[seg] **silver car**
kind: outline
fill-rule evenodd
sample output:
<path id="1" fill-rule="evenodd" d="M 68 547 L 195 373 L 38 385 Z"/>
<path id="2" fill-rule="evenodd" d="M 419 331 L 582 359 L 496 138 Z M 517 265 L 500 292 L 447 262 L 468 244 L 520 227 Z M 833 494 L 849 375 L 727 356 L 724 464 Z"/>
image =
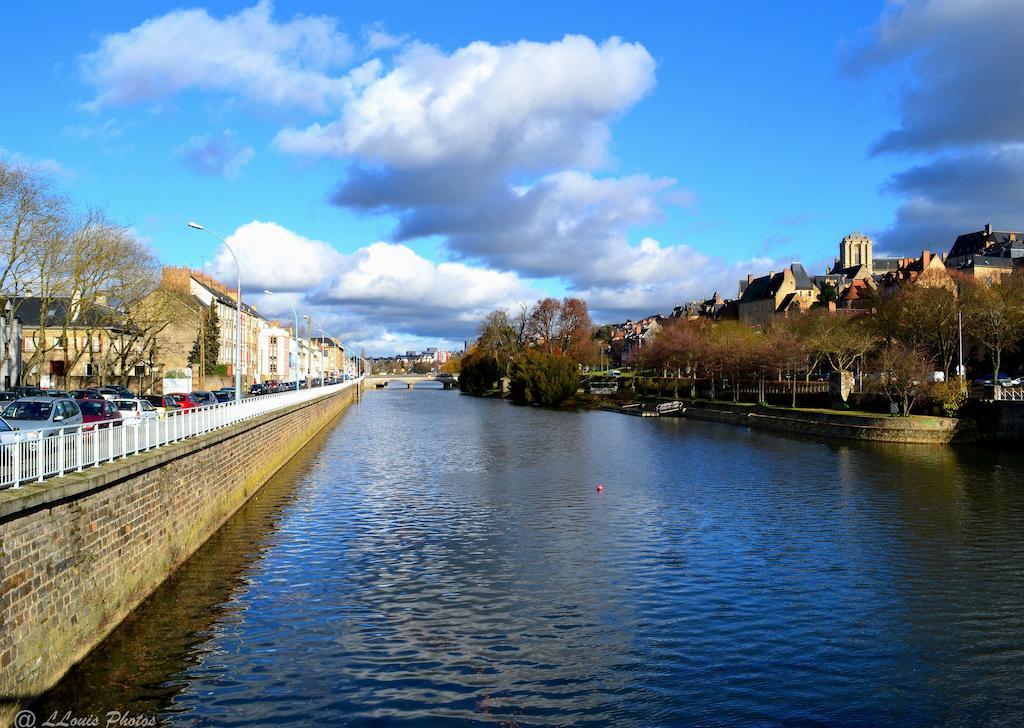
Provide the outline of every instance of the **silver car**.
<path id="1" fill-rule="evenodd" d="M 114 399 L 114 404 L 120 412 L 125 425 L 126 424 L 139 424 L 145 421 L 158 419 L 158 415 L 157 411 L 149 401 L 140 399 Z"/>
<path id="2" fill-rule="evenodd" d="M 77 426 L 83 423 L 82 413 L 77 403 L 72 398 L 52 398 L 44 396 L 21 398 L 7 405 L 0 415 L 10 428 L 30 437 L 35 436 L 41 431 L 48 435 L 57 433 L 63 425 L 66 433 L 74 432 Z"/>

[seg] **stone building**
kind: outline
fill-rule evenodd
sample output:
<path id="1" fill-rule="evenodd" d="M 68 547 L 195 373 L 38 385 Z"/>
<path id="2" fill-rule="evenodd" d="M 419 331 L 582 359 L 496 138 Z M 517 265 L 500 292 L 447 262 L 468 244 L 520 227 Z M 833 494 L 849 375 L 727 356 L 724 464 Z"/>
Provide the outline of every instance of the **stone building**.
<path id="1" fill-rule="evenodd" d="M 983 280 L 993 281 L 1012 271 L 1015 266 L 1024 264 L 1024 233 L 1015 231 L 995 231 L 989 223 L 982 230 L 959 235 L 945 260 L 946 266 Z"/>
<path id="2" fill-rule="evenodd" d="M 210 276 L 188 268 L 164 267 L 161 284 L 165 289 L 189 294 L 205 307 L 215 306 L 218 320 L 220 336 L 220 349 L 217 355 L 217 362 L 226 366 L 228 376 L 234 376 L 236 365 L 236 333 L 238 302 L 237 290 L 226 286 Z M 244 385 L 259 380 L 259 333 L 268 323 L 255 309 L 241 301 L 241 312 L 242 334 L 241 338 L 242 350 L 241 362 L 237 364 Z"/>
<path id="3" fill-rule="evenodd" d="M 758 278 L 748 275 L 747 281 L 740 281 L 740 296 L 738 300 L 738 317 L 740 321 L 759 328 L 767 328 L 777 316 L 784 316 L 792 312 L 804 311 L 810 308 L 818 299 L 819 291 L 800 263 L 794 263 L 780 272 L 773 272 Z"/>

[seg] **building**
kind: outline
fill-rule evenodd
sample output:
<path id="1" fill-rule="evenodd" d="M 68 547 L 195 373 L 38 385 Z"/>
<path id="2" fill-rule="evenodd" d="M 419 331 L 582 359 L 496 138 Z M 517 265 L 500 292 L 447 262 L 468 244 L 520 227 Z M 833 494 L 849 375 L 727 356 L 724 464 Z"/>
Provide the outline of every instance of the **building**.
<path id="1" fill-rule="evenodd" d="M 205 307 L 213 307 L 217 315 L 220 338 L 220 345 L 216 361 L 226 366 L 226 375 L 234 377 L 236 367 L 236 329 L 238 313 L 237 291 L 224 285 L 206 274 L 184 267 L 164 267 L 161 284 L 165 289 L 189 294 Z M 244 385 L 259 380 L 259 332 L 269 324 L 257 311 L 242 301 L 241 305 L 242 345 L 241 362 L 237 365 Z"/>
<path id="2" fill-rule="evenodd" d="M 900 259 L 888 257 L 879 258 L 874 256 L 873 241 L 870 237 L 855 230 L 843 238 L 839 245 L 839 257 L 835 259 L 832 269 L 826 272 L 826 276 L 816 276 L 814 280 L 820 288 L 826 280 L 836 288 L 837 294 L 841 294 L 852 281 L 874 278 L 876 282 L 881 275 L 894 270 L 898 267 Z"/>
<path id="3" fill-rule="evenodd" d="M 7 320 L 11 313 L 12 303 L 8 299 L 5 303 L 5 316 L 4 321 L 0 322 L 0 354 L 3 358 L 0 364 L 0 375 L 4 389 L 20 384 L 22 369 L 22 348 L 23 332 L 21 320 L 15 315 L 7 324 Z"/>
<path id="4" fill-rule="evenodd" d="M 878 285 L 887 291 L 891 291 L 901 286 L 912 283 L 923 285 L 950 286 L 952 283 L 945 264 L 944 256 L 940 254 L 934 254 L 925 249 L 918 258 L 901 258 L 896 269 L 882 275 Z"/>
<path id="5" fill-rule="evenodd" d="M 777 316 L 785 316 L 792 312 L 805 311 L 817 302 L 819 291 L 800 263 L 793 263 L 781 272 L 773 272 L 758 278 L 748 275 L 746 281 L 740 281 L 740 296 L 738 300 L 738 316 L 740 321 L 759 328 L 767 328 Z"/>
<path id="6" fill-rule="evenodd" d="M 299 357 L 300 347 L 290 328 L 286 328 L 275 322 L 270 322 L 258 332 L 258 371 L 257 376 L 259 382 L 276 381 L 294 381 L 297 374 L 304 377 L 304 370 L 299 374 Z"/>
<path id="7" fill-rule="evenodd" d="M 24 368 L 19 379 L 22 383 L 48 388 L 72 389 L 108 383 L 124 383 L 134 376 L 146 377 L 151 373 L 147 353 L 138 349 L 138 344 L 127 324 L 125 314 L 101 302 L 93 302 L 86 305 L 74 297 L 39 298 L 28 297 L 16 300 L 17 316 L 21 323 L 21 361 Z"/>
<path id="8" fill-rule="evenodd" d="M 1015 266 L 1024 264 L 1024 233 L 1015 231 L 995 231 L 989 223 L 982 230 L 958 236 L 945 261 L 947 267 L 987 281 L 997 280 L 1007 273 L 1012 272 Z"/>

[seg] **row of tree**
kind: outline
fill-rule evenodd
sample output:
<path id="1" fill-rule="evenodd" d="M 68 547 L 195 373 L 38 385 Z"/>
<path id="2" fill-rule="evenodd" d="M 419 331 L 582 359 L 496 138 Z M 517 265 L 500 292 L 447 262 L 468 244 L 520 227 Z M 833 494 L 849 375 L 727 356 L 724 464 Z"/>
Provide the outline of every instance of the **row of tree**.
<path id="1" fill-rule="evenodd" d="M 44 176 L 0 160 L 0 294 L 3 303 L 2 322 L 5 346 L 0 347 L 0 365 L 6 365 L 16 353 L 18 320 L 23 324 L 26 338 L 24 372 L 42 371 L 44 361 L 60 360 L 66 387 L 67 375 L 84 359 L 111 379 L 128 377 L 135 366 L 152 357 L 159 333 L 176 317 L 174 294 L 154 295 L 158 288 L 160 268 L 156 257 L 133 233 L 130 227 L 115 222 L 99 209 L 80 210 Z"/>
<path id="2" fill-rule="evenodd" d="M 962 342 L 965 360 L 984 355 L 998 376 L 1005 352 L 1014 350 L 1024 338 L 1024 272 L 1016 271 L 991 284 L 954 273 L 937 283 L 908 284 L 894 292 L 882 293 L 875 299 L 873 311 L 832 313 L 821 309 L 779 319 L 763 332 L 736 321 L 681 320 L 667 323 L 651 345 L 640 350 L 636 358 L 636 365 L 697 378 L 728 379 L 734 382 L 756 378 L 808 378 L 813 371 L 831 371 L 841 376 L 859 367 L 870 386 L 886 394 L 908 414 L 916 399 L 930 391 L 933 371 L 941 371 L 949 381 Z M 943 400 L 963 401 L 962 387 L 950 384 L 940 388 Z"/>

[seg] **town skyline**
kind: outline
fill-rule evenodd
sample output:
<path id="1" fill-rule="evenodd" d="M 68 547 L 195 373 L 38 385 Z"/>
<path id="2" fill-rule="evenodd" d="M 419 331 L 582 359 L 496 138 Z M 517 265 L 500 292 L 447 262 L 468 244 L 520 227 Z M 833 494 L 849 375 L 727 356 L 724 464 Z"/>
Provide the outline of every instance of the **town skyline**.
<path id="1" fill-rule="evenodd" d="M 286 297 L 309 310 L 352 346 L 376 355 L 433 347 L 460 349 L 486 311 L 548 296 L 588 299 L 596 322 L 619 321 L 669 309 L 690 300 L 735 293 L 736 281 L 800 261 L 814 274 L 831 263 L 838 240 L 857 229 L 875 238 L 876 255 L 905 256 L 948 249 L 957 235 L 991 223 L 1000 231 L 1024 228 L 1013 201 L 1021 126 L 1010 114 L 974 114 L 970 109 L 1011 98 L 1017 71 L 986 54 L 965 52 L 983 38 L 994 48 L 1023 11 L 1006 1 L 963 4 L 946 2 L 852 3 L 811 8 L 795 3 L 769 8 L 703 5 L 698 13 L 670 6 L 565 5 L 555 10 L 530 5 L 498 23 L 497 12 L 456 2 L 436 18 L 408 3 L 383 9 L 356 3 L 339 12 L 322 3 L 208 3 L 72 10 L 54 21 L 39 7 L 6 8 L 6 26 L 26 30 L 5 47 L 6 89 L 40 112 L 0 121 L 0 156 L 46 173 L 80 205 L 99 207 L 126 224 L 169 265 L 188 265 L 230 282 L 235 275 L 228 254 L 185 228 L 195 218 L 239 247 L 244 298 L 270 318 L 287 319 Z"/>

